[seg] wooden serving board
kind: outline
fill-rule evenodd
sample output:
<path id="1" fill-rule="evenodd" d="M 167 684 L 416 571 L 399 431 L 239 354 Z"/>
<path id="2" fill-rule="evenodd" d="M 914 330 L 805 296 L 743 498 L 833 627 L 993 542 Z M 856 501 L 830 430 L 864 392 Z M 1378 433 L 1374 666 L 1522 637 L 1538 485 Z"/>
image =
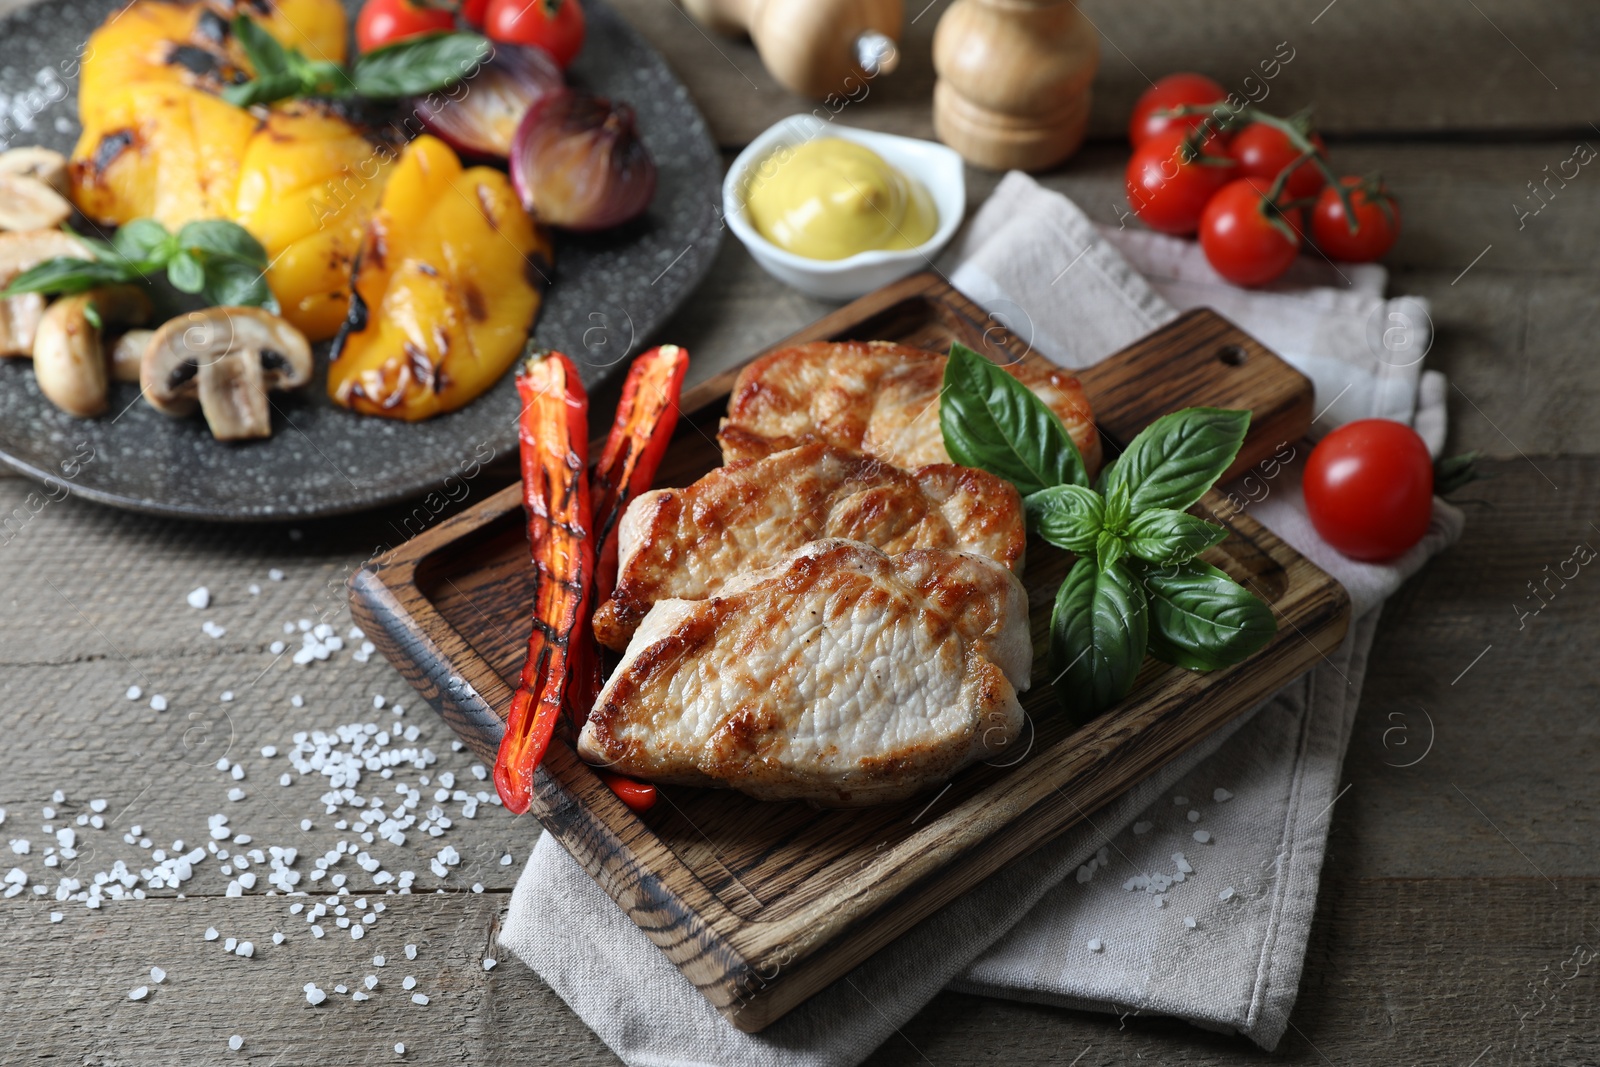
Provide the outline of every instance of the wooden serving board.
<path id="1" fill-rule="evenodd" d="M 1195 674 L 1148 659 L 1129 698 L 1097 719 L 1076 723 L 1060 710 L 1042 656 L 1023 701 L 1033 731 L 1018 756 L 966 769 L 945 788 L 897 805 L 841 811 L 757 801 L 727 790 L 666 787 L 656 808 L 639 816 L 624 806 L 564 742 L 553 743 L 538 774 L 532 812 L 734 1026 L 761 1030 L 993 872 L 1063 831 L 1331 652 L 1346 633 L 1350 601 L 1341 586 L 1214 491 L 1195 509 L 1228 525 L 1230 537 L 1204 556 L 1266 599 L 1279 619 L 1278 635 L 1249 661 L 1230 669 Z M 518 486 L 512 486 L 376 560 L 351 578 L 353 610 L 370 637 L 482 759 L 493 762 L 529 632 L 531 576 Z M 1214 312 L 1195 310 L 1080 375 L 1102 430 L 1109 460 L 1149 421 L 1172 410 L 1200 404 L 1253 410 L 1251 432 L 1231 474 L 1241 472 L 1307 433 L 1313 394 L 1308 380 Z M 959 339 L 998 361 L 1043 358 L 934 275 L 919 274 L 842 308 L 784 343 L 824 339 L 886 339 L 942 351 Z M 681 487 L 721 463 L 714 438 L 736 372 L 730 371 L 684 394 L 680 427 L 656 483 Z M 1036 651 L 1044 648 L 1052 599 L 1072 558 L 1032 538 L 1025 575 Z"/>

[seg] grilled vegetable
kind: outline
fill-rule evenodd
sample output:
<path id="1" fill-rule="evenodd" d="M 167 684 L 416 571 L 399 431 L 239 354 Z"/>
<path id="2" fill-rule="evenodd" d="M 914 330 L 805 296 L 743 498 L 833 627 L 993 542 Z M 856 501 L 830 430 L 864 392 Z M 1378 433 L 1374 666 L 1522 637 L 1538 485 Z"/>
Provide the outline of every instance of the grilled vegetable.
<path id="1" fill-rule="evenodd" d="M 350 314 L 332 350 L 328 389 L 335 402 L 361 412 L 415 421 L 462 407 L 494 383 L 518 356 L 537 313 L 551 258 L 550 239 L 524 212 L 504 174 L 487 168 L 464 170 L 451 148 L 434 137 L 424 135 L 408 146 L 392 170 L 366 234 L 354 272 Z"/>
<path id="2" fill-rule="evenodd" d="M 529 543 L 536 574 L 532 625 L 527 656 L 509 712 L 494 771 L 495 785 L 506 806 L 516 814 L 526 813 L 531 801 L 534 773 L 548 746 L 563 707 L 569 677 L 571 644 L 588 609 L 594 558 L 587 465 L 588 401 L 574 364 L 561 353 L 536 353 L 528 358 L 516 380 L 522 405 L 518 426 Z"/>
<path id="3" fill-rule="evenodd" d="M 679 396 L 689 360 L 687 351 L 676 345 L 661 345 L 642 354 L 631 364 L 607 441 L 592 474 L 596 539 L 600 545 L 592 604 L 605 604 L 615 588 L 618 568 L 618 527 L 629 502 L 650 488 L 677 423 Z M 584 723 L 601 687 L 601 663 L 592 632 L 591 614 L 585 613 L 574 658 L 574 668 L 568 702 L 576 724 Z"/>

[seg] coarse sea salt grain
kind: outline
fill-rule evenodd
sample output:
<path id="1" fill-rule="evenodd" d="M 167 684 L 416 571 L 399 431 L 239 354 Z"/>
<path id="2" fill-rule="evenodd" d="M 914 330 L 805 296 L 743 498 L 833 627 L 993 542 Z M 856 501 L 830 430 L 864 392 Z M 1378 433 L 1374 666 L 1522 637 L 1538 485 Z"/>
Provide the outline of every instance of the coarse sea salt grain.
<path id="1" fill-rule="evenodd" d="M 406 1050 L 406 1046 L 402 1043 L 396 1043 L 394 1046 L 394 1050 L 396 1054 L 403 1055 Z"/>
<path id="2" fill-rule="evenodd" d="M 220 935 L 218 931 L 213 927 L 207 929 L 204 934 L 204 939 L 207 941 L 216 941 Z"/>
<path id="3" fill-rule="evenodd" d="M 134 1001 L 139 1001 L 146 998 L 149 991 L 147 986 L 139 986 L 130 991 L 127 998 Z"/>
<path id="4" fill-rule="evenodd" d="M 1197 928 L 1197 920 L 1192 916 L 1186 916 L 1183 921 L 1186 928 L 1192 930 Z"/>
<path id="5" fill-rule="evenodd" d="M 326 1000 L 326 993 L 312 983 L 308 983 L 303 987 L 307 1002 L 313 1006 L 319 1005 Z"/>
<path id="6" fill-rule="evenodd" d="M 416 986 L 416 980 L 414 976 L 406 975 L 402 982 L 403 989 L 410 990 Z"/>
<path id="7" fill-rule="evenodd" d="M 420 993 L 413 994 L 411 999 L 413 1003 L 424 1006 L 429 1005 L 429 998 L 427 995 Z"/>
<path id="8" fill-rule="evenodd" d="M 1201 817 L 1201 813 L 1197 810 L 1191 808 L 1187 813 L 1187 820 L 1192 823 L 1198 822 Z"/>
<path id="9" fill-rule="evenodd" d="M 1206 844 L 1211 841 L 1211 836 L 1209 832 L 1204 830 L 1198 830 L 1193 833 L 1193 839 L 1199 843 Z"/>
<path id="10" fill-rule="evenodd" d="M 1133 832 L 1137 835 L 1143 835 L 1149 832 L 1153 827 L 1152 822 L 1142 821 L 1134 823 Z"/>
<path id="11" fill-rule="evenodd" d="M 201 586 L 188 593 L 186 599 L 190 607 L 197 609 L 204 609 L 210 605 L 210 592 L 206 586 Z"/>
<path id="12" fill-rule="evenodd" d="M 169 705 L 168 700 L 163 694 L 154 694 L 149 701 L 149 707 L 154 710 L 160 712 L 167 710 Z"/>
<path id="13" fill-rule="evenodd" d="M 482 962 L 483 969 L 486 971 L 492 971 L 497 965 L 498 960 L 491 958 L 485 958 Z"/>
<path id="14" fill-rule="evenodd" d="M 142 689 L 136 685 L 130 685 L 126 691 L 126 698 L 129 700 L 139 700 L 142 696 Z"/>
<path id="15" fill-rule="evenodd" d="M 235 1034 L 229 1038 L 228 1043 L 229 1050 L 237 1051 L 241 1049 L 244 1043 L 242 1036 Z"/>
<path id="16" fill-rule="evenodd" d="M 150 976 L 153 982 L 159 984 L 163 982 L 166 976 L 166 972 L 160 966 L 153 966 L 150 971 Z"/>
<path id="17" fill-rule="evenodd" d="M 1213 795 L 1214 802 L 1223 803 L 1231 800 L 1235 795 L 1228 790 L 1220 787 L 1214 790 Z"/>
<path id="18" fill-rule="evenodd" d="M 1173 796 L 1172 801 L 1173 805 L 1179 807 L 1187 806 L 1189 802 L 1188 798 L 1184 796 Z"/>
<path id="19" fill-rule="evenodd" d="M 404 949 L 405 955 L 408 960 L 415 960 L 417 956 L 417 946 L 414 944 L 407 944 Z"/>
<path id="20" fill-rule="evenodd" d="M 1235 890 L 1231 887 L 1227 887 L 1220 892 L 1218 896 L 1219 901 L 1226 901 L 1232 898 L 1235 894 Z"/>
<path id="21" fill-rule="evenodd" d="M 1093 953 L 1099 953 L 1103 951 L 1104 947 L 1102 940 L 1097 939 L 1090 939 L 1087 943 L 1088 950 Z"/>

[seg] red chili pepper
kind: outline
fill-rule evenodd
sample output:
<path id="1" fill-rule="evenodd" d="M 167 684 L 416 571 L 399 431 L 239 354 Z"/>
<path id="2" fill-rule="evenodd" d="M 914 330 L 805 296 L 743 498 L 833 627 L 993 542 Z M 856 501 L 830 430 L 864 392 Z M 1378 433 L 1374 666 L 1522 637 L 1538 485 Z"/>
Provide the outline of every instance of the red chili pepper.
<path id="1" fill-rule="evenodd" d="M 535 771 L 552 739 L 567 688 L 574 635 L 581 639 L 587 627 L 595 559 L 587 465 L 588 400 L 575 365 L 562 353 L 550 352 L 531 355 L 518 373 L 517 384 L 522 406 L 518 427 L 530 550 L 536 571 L 532 629 L 525 662 L 493 773 L 497 789 L 508 810 L 521 815 L 531 803 Z"/>
<path id="2" fill-rule="evenodd" d="M 658 800 L 657 788 L 652 784 L 640 782 L 609 772 L 602 772 L 601 777 L 604 782 L 619 799 L 633 811 L 642 813 L 651 809 Z"/>
<path id="3" fill-rule="evenodd" d="M 638 356 L 630 366 L 607 442 L 592 474 L 596 541 L 600 544 L 594 605 L 608 600 L 615 586 L 618 563 L 618 526 L 628 503 L 651 486 L 676 427 L 682 385 L 689 363 L 688 352 L 677 345 L 661 345 Z M 583 655 L 576 659 L 569 705 L 576 711 L 576 722 L 584 722 L 600 690 L 600 659 L 593 643 L 587 616 L 584 623 Z"/>

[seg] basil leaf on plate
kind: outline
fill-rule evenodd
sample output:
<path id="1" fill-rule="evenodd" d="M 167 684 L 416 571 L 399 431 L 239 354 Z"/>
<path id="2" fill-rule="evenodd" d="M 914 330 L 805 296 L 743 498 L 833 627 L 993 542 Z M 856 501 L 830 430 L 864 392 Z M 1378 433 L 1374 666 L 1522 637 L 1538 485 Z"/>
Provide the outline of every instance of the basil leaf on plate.
<path id="1" fill-rule="evenodd" d="M 279 313 L 279 307 L 265 279 L 264 272 L 250 265 L 235 260 L 222 260 L 205 265 L 205 282 L 200 294 L 212 306 L 252 306 L 261 307 L 275 314 Z"/>
<path id="2" fill-rule="evenodd" d="M 289 58 L 284 46 L 253 19 L 246 15 L 239 15 L 233 21 L 233 31 L 258 80 L 268 76 L 286 74 L 289 70 Z"/>
<path id="3" fill-rule="evenodd" d="M 1011 482 L 1024 497 L 1058 485 L 1090 485 L 1081 457 L 1060 419 L 1039 397 L 1014 377 L 968 347 L 954 343 L 945 367 L 939 414 L 945 447 L 954 462 L 988 471 Z"/>
<path id="4" fill-rule="evenodd" d="M 199 251 L 207 262 L 220 258 L 232 259 L 265 271 L 269 261 L 264 248 L 257 239 L 241 226 L 220 218 L 190 222 L 179 231 L 177 242 L 180 247 L 191 252 Z"/>
<path id="5" fill-rule="evenodd" d="M 1072 567 L 1057 593 L 1050 629 L 1050 653 L 1055 686 L 1067 711 L 1091 714 L 1104 710 L 1125 696 L 1133 685 L 1146 650 L 1148 635 L 1148 614 L 1146 600 L 1136 575 L 1125 562 L 1117 562 L 1102 571 L 1092 560 L 1081 559 Z"/>
<path id="6" fill-rule="evenodd" d="M 307 91 L 303 80 L 299 75 L 284 72 L 264 75 L 250 81 L 223 88 L 220 95 L 229 103 L 242 108 L 269 103 L 301 95 Z"/>
<path id="7" fill-rule="evenodd" d="M 473 76 L 492 53 L 492 47 L 487 39 L 477 34 L 462 32 L 441 32 L 412 37 L 362 55 L 355 63 L 351 76 L 355 93 L 369 98 L 384 99 L 420 95 L 442 89 Z"/>
<path id="8" fill-rule="evenodd" d="M 1238 663 L 1262 648 L 1276 632 L 1276 622 L 1269 607 L 1222 571 L 1197 560 L 1167 568 L 1146 567 L 1141 580 L 1149 604 L 1149 650 L 1156 658 L 1190 670 L 1211 670 Z"/>
<path id="9" fill-rule="evenodd" d="M 1093 551 L 1103 523 L 1103 503 L 1101 497 L 1091 489 L 1073 484 L 1050 487 L 1025 498 L 1024 503 L 1030 525 L 1046 542 L 1081 555 Z"/>
<path id="10" fill-rule="evenodd" d="M 1103 480 L 1108 494 L 1119 486 L 1127 487 L 1134 517 L 1157 507 L 1181 511 L 1193 505 L 1229 467 L 1242 445 L 1250 420 L 1250 411 L 1209 408 L 1190 408 L 1161 417 L 1134 438 L 1125 452 L 1108 468 Z"/>
<path id="11" fill-rule="evenodd" d="M 1145 561 L 1163 565 L 1186 562 L 1227 537 L 1227 529 L 1183 512 L 1164 509 L 1149 510 L 1134 519 L 1128 529 L 1128 549 L 1131 554 Z"/>
<path id="12" fill-rule="evenodd" d="M 117 284 L 138 280 L 140 275 L 124 263 L 61 257 L 56 257 L 42 262 L 16 276 L 4 290 L 0 292 L 0 296 L 11 296 L 32 293 L 59 295 L 80 293 L 104 285 Z"/>
<path id="13" fill-rule="evenodd" d="M 199 294 L 205 286 L 205 270 L 197 258 L 187 251 L 178 251 L 167 264 L 167 277 L 172 286 L 179 291 L 192 294 Z"/>
<path id="14" fill-rule="evenodd" d="M 172 238 L 165 227 L 154 218 L 133 219 L 119 227 L 112 240 L 112 245 L 117 255 L 135 263 L 145 263 L 151 261 L 164 261 L 170 253 L 168 246 Z"/>

